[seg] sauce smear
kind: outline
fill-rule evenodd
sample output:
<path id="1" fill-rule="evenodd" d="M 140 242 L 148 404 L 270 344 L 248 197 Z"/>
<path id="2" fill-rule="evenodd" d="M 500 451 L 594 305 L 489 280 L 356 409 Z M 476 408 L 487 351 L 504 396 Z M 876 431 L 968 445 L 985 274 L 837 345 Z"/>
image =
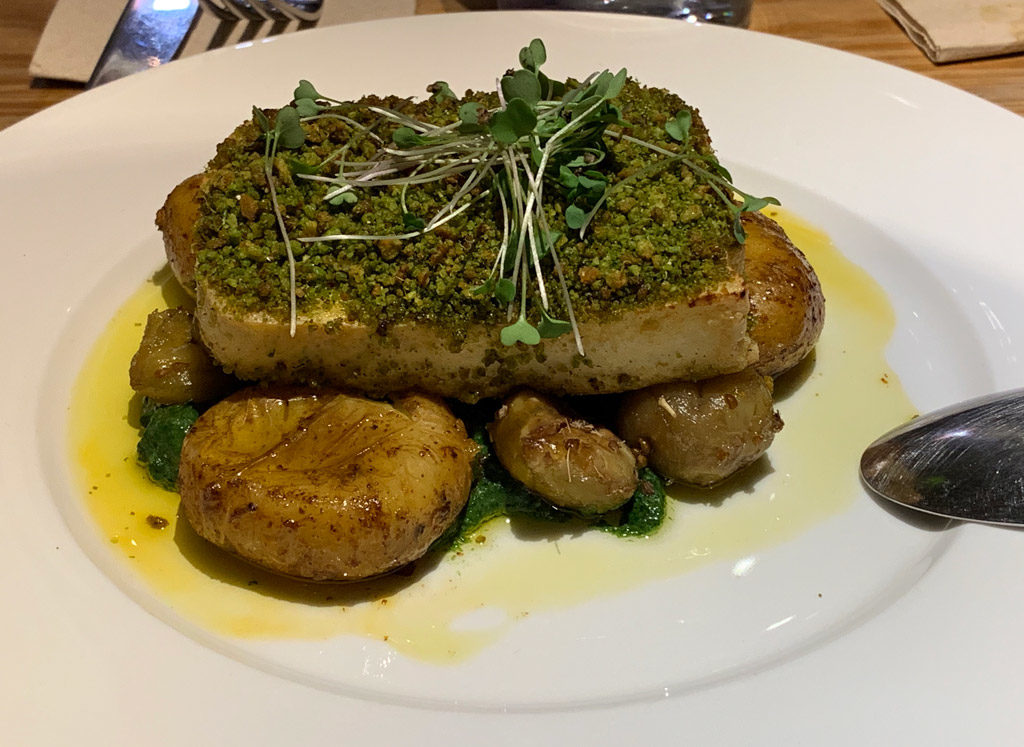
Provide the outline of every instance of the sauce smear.
<path id="1" fill-rule="evenodd" d="M 687 572 L 712 562 L 732 562 L 786 541 L 849 506 L 861 493 L 856 464 L 861 448 L 897 420 L 916 414 L 883 352 L 896 322 L 884 292 L 865 272 L 844 258 L 825 234 L 781 209 L 769 211 L 807 256 L 821 280 L 826 298 L 826 325 L 814 355 L 776 382 L 776 404 L 786 424 L 764 459 L 724 485 L 708 490 L 670 487 L 669 519 L 653 538 L 625 540 L 598 532 L 569 537 L 561 527 L 537 527 L 496 521 L 485 527 L 481 539 L 454 554 L 419 562 L 412 570 L 356 586 L 305 583 L 272 575 L 228 555 L 197 537 L 178 513 L 178 496 L 151 483 L 135 460 L 139 403 L 128 386 L 127 370 L 150 310 L 188 303 L 168 270 L 162 271 L 126 302 L 96 343 L 77 381 L 70 409 L 72 459 L 87 509 L 110 548 L 175 612 L 212 631 L 235 638 L 322 639 L 351 634 L 385 641 L 403 655 L 430 662 L 451 663 L 466 659 L 500 638 L 504 631 L 529 614 L 567 606 Z"/>

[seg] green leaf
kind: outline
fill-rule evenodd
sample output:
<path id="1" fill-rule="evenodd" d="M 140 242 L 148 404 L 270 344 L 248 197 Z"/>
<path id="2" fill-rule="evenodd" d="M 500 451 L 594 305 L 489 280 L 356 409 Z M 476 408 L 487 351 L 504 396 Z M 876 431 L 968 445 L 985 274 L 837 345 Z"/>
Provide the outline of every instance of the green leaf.
<path id="1" fill-rule="evenodd" d="M 430 86 L 428 86 L 427 90 L 432 93 L 431 98 L 436 101 L 440 101 L 446 98 L 454 100 L 458 98 L 456 94 L 451 89 L 446 81 L 437 81 Z"/>
<path id="2" fill-rule="evenodd" d="M 607 100 L 616 96 L 621 93 L 626 82 L 626 69 L 624 68 L 613 75 L 606 70 L 596 77 L 583 93 L 584 101 L 590 101 L 588 106 L 592 106 L 599 100 Z"/>
<path id="3" fill-rule="evenodd" d="M 500 301 L 504 303 L 509 303 L 514 299 L 516 291 L 516 286 L 510 278 L 500 278 L 495 285 L 494 292 L 495 297 Z"/>
<path id="4" fill-rule="evenodd" d="M 576 101 L 584 94 L 585 90 L 583 86 L 576 86 L 566 91 L 561 98 L 564 105 L 567 105 Z"/>
<path id="5" fill-rule="evenodd" d="M 540 66 L 546 62 L 546 48 L 541 40 L 534 38 L 528 46 L 521 49 L 519 55 L 519 61 L 522 67 L 528 70 L 536 72 Z"/>
<path id="6" fill-rule="evenodd" d="M 550 79 L 543 73 L 538 70 L 537 73 L 542 89 L 542 98 L 548 100 L 557 100 L 563 97 L 566 91 L 566 86 L 563 82 Z"/>
<path id="7" fill-rule="evenodd" d="M 521 99 L 516 98 L 509 101 L 505 109 L 495 113 L 491 119 L 489 129 L 496 142 L 503 145 L 510 145 L 517 142 L 519 138 L 531 133 L 537 122 L 536 115 L 530 105 Z"/>
<path id="8" fill-rule="evenodd" d="M 543 158 L 543 150 L 535 144 L 531 143 L 530 156 L 531 163 L 535 169 L 539 169 Z"/>
<path id="9" fill-rule="evenodd" d="M 567 122 L 562 117 L 544 117 L 538 119 L 538 123 L 536 127 L 536 133 L 543 138 L 547 138 L 553 135 L 566 126 Z"/>
<path id="10" fill-rule="evenodd" d="M 550 254 L 550 245 L 545 240 L 538 225 L 536 229 L 537 233 L 535 240 L 533 243 L 533 251 L 536 253 L 537 257 L 542 259 Z"/>
<path id="11" fill-rule="evenodd" d="M 254 121 L 261 130 L 265 133 L 271 133 L 272 128 L 269 120 L 263 111 L 255 106 L 252 106 L 252 112 Z"/>
<path id="12" fill-rule="evenodd" d="M 754 212 L 760 210 L 769 205 L 780 205 L 780 203 L 775 197 L 756 197 L 752 195 L 748 195 L 744 194 L 744 201 L 739 210 L 746 212 Z"/>
<path id="13" fill-rule="evenodd" d="M 614 75 L 609 75 L 604 94 L 604 98 L 609 99 L 617 97 L 621 92 L 627 79 L 627 72 L 625 68 L 621 68 L 619 72 Z"/>
<path id="14" fill-rule="evenodd" d="M 733 216 L 732 229 L 734 237 L 739 244 L 744 244 L 746 239 L 746 233 L 742 223 L 740 210 L 736 210 Z"/>
<path id="15" fill-rule="evenodd" d="M 482 105 L 476 102 L 468 102 L 461 105 L 458 112 L 460 121 L 465 124 L 479 124 L 479 115 L 483 108 Z"/>
<path id="16" fill-rule="evenodd" d="M 569 322 L 553 318 L 549 315 L 547 311 L 542 309 L 541 314 L 542 318 L 538 328 L 539 335 L 543 338 L 554 338 L 571 332 L 572 327 Z"/>
<path id="17" fill-rule="evenodd" d="M 488 128 L 494 140 L 501 145 L 510 145 L 514 143 L 518 140 L 518 136 L 513 126 L 504 112 L 497 112 L 492 118 Z"/>
<path id="18" fill-rule="evenodd" d="M 508 101 L 504 112 L 509 118 L 519 136 L 531 134 L 537 123 L 537 116 L 532 106 L 527 102 L 521 99 L 515 98 Z"/>
<path id="19" fill-rule="evenodd" d="M 418 217 L 413 214 L 405 211 L 402 215 L 403 225 L 406 230 L 411 231 L 419 231 L 425 228 L 425 223 L 423 219 Z"/>
<path id="20" fill-rule="evenodd" d="M 316 101 L 311 98 L 301 98 L 295 100 L 295 107 L 301 117 L 309 117 L 318 114 L 322 108 Z"/>
<path id="21" fill-rule="evenodd" d="M 338 194 L 329 200 L 329 204 L 337 206 L 342 205 L 351 205 L 358 202 L 358 197 L 354 191 L 350 190 Z"/>
<path id="22" fill-rule="evenodd" d="M 294 107 L 286 106 L 279 110 L 275 119 L 274 131 L 278 137 L 278 141 L 281 146 L 291 149 L 300 147 L 305 141 L 305 133 L 301 126 L 299 113 Z"/>
<path id="23" fill-rule="evenodd" d="M 302 79 L 293 94 L 293 99 L 297 101 L 301 99 L 311 99 L 315 100 L 324 98 L 308 80 Z"/>
<path id="24" fill-rule="evenodd" d="M 175 490 L 182 445 L 185 435 L 198 417 L 198 411 L 189 404 L 171 405 L 154 405 L 147 401 L 144 405 L 143 430 L 137 446 L 137 453 L 139 461 L 146 465 L 151 478 L 159 484 L 169 490 Z"/>
<path id="25" fill-rule="evenodd" d="M 689 131 L 692 121 L 692 113 L 687 108 L 677 113 L 674 118 L 668 121 L 665 126 L 666 132 L 675 140 L 685 143 L 688 139 Z"/>
<path id="26" fill-rule="evenodd" d="M 286 158 L 285 162 L 292 173 L 299 174 L 314 174 L 319 171 L 319 167 L 316 165 L 310 165 L 302 161 L 292 158 Z"/>
<path id="27" fill-rule="evenodd" d="M 535 104 L 540 101 L 542 93 L 541 83 L 536 73 L 529 70 L 516 70 L 510 75 L 504 76 L 501 80 L 502 93 L 507 101 L 518 98 L 530 104 Z"/>
<path id="28" fill-rule="evenodd" d="M 614 104 L 608 103 L 599 118 L 602 123 L 609 124 L 614 124 L 622 126 L 630 126 L 630 123 L 624 119 L 620 108 Z"/>
<path id="29" fill-rule="evenodd" d="M 609 71 L 605 70 L 594 80 L 591 86 L 592 90 L 592 95 L 597 97 L 602 100 L 608 100 L 613 98 L 620 93 L 627 77 L 625 69 L 621 69 L 617 74 L 613 74 Z"/>
<path id="30" fill-rule="evenodd" d="M 516 322 L 503 328 L 500 333 L 501 343 L 507 346 L 512 346 L 519 342 L 529 345 L 535 345 L 539 343 L 541 339 L 540 335 L 537 329 L 521 316 Z"/>
<path id="31" fill-rule="evenodd" d="M 601 102 L 602 99 L 598 96 L 594 95 L 588 95 L 586 97 L 566 105 L 565 109 L 574 115 L 580 114 Z"/>
<path id="32" fill-rule="evenodd" d="M 730 172 L 713 156 L 709 156 L 707 162 L 711 171 L 718 176 L 730 183 L 733 181 Z"/>
<path id="33" fill-rule="evenodd" d="M 575 205 L 570 205 L 565 212 L 566 223 L 569 228 L 574 229 L 578 229 L 582 228 L 586 221 L 587 213 L 579 207 Z"/>
<path id="34" fill-rule="evenodd" d="M 399 148 L 406 149 L 413 148 L 424 143 L 425 139 L 411 128 L 402 126 L 396 129 L 392 137 L 393 141 Z"/>
<path id="35" fill-rule="evenodd" d="M 648 468 L 640 469 L 638 486 L 633 496 L 624 508 L 624 513 L 620 524 L 602 526 L 601 528 L 620 537 L 636 537 L 649 536 L 659 529 L 664 521 L 666 513 L 666 496 L 663 483 L 656 473 Z"/>
<path id="36" fill-rule="evenodd" d="M 594 78 L 588 90 L 588 98 L 592 96 L 602 99 L 606 98 L 605 93 L 610 82 L 611 74 L 608 70 L 604 70 Z"/>
<path id="37" fill-rule="evenodd" d="M 564 165 L 559 167 L 559 183 L 567 189 L 570 190 L 576 188 L 579 183 L 579 179 L 573 171 L 567 166 Z"/>
<path id="38" fill-rule="evenodd" d="M 516 257 L 514 249 L 518 246 L 520 232 L 518 226 L 513 226 L 508 237 L 508 244 L 509 250 L 507 251 L 503 261 L 503 270 L 505 274 L 511 274 L 514 270 Z"/>

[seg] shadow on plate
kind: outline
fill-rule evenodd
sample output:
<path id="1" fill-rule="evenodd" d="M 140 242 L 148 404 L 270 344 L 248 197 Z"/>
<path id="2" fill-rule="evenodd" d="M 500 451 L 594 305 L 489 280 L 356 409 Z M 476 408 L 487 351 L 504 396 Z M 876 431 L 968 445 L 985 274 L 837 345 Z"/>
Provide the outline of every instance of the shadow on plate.
<path id="1" fill-rule="evenodd" d="M 780 375 L 774 380 L 773 395 L 773 401 L 777 405 L 799 390 L 813 373 L 816 365 L 816 349 L 812 349 L 810 353 L 801 360 L 797 365 Z"/>
<path id="2" fill-rule="evenodd" d="M 393 595 L 405 588 L 413 585 L 443 561 L 445 553 L 435 552 L 386 575 L 364 581 L 352 582 L 313 582 L 278 574 L 256 566 L 227 552 L 198 536 L 179 508 L 175 526 L 174 541 L 182 555 L 193 567 L 212 579 L 269 597 L 316 606 L 348 606 L 382 599 Z"/>
<path id="3" fill-rule="evenodd" d="M 775 472 L 768 454 L 764 454 L 754 462 L 722 482 L 709 487 L 702 487 L 680 483 L 673 483 L 666 486 L 666 491 L 669 498 L 684 503 L 695 505 L 703 505 L 716 508 L 721 506 L 732 497 L 741 493 L 752 494 L 756 492 L 758 483 Z"/>

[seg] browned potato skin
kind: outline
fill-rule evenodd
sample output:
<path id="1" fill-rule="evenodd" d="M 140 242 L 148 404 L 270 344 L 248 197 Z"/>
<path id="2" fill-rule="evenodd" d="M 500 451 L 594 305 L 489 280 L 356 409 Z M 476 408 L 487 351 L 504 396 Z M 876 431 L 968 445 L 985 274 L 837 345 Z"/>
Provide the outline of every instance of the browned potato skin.
<path id="1" fill-rule="evenodd" d="M 767 376 L 777 376 L 799 363 L 816 344 L 824 323 L 824 297 L 818 277 L 800 250 L 794 246 L 780 226 L 762 213 L 745 213 L 742 218 L 747 237 L 745 244 L 745 277 L 750 305 L 751 326 L 749 332 L 759 349 L 759 361 L 753 365 L 757 371 Z"/>
<path id="2" fill-rule="evenodd" d="M 636 459 L 627 445 L 612 432 L 565 414 L 550 400 L 536 393 L 524 390 L 513 395 L 505 402 L 488 428 L 498 459 L 514 478 L 555 506 L 583 513 L 603 513 L 621 506 L 634 494 L 638 480 Z"/>
<path id="3" fill-rule="evenodd" d="M 312 580 L 346 581 L 363 579 L 392 571 L 423 555 L 459 514 L 468 499 L 476 444 L 467 437 L 463 424 L 440 401 L 417 393 L 395 396 L 392 404 L 329 390 L 254 387 L 231 396 L 204 412 L 186 437 L 181 456 L 179 489 L 184 516 L 200 536 L 254 563 L 280 573 Z"/>
<path id="4" fill-rule="evenodd" d="M 625 395 L 620 409 L 618 433 L 632 446 L 646 454 L 649 464 L 664 477 L 706 487 L 721 481 L 754 461 L 767 450 L 783 421 L 773 409 L 771 379 L 749 368 L 742 372 L 717 377 L 699 382 L 683 382 L 652 387 Z"/>
<path id="5" fill-rule="evenodd" d="M 205 178 L 203 174 L 198 174 L 185 179 L 170 192 L 164 204 L 156 213 L 156 223 L 163 236 L 165 251 L 172 270 L 187 293 L 195 297 L 195 278 L 196 250 L 194 242 L 194 227 L 199 217 L 201 203 L 199 197 L 199 192 Z"/>
<path id="6" fill-rule="evenodd" d="M 170 404 L 211 401 L 224 396 L 237 382 L 216 366 L 206 351 L 194 338 L 192 314 L 183 309 L 177 308 L 153 312 L 148 316 L 140 347 L 132 359 L 129 370 L 130 384 L 133 390 L 161 404 Z"/>

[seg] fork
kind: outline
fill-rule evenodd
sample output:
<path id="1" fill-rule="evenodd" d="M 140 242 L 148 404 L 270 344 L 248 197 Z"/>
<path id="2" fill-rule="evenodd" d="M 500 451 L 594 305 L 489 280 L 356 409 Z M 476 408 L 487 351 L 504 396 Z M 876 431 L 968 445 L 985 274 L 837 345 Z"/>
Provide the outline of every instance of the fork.
<path id="1" fill-rule="evenodd" d="M 282 14 L 292 18 L 301 22 L 312 23 L 319 19 L 322 9 L 322 0 L 262 0 L 275 8 Z"/>
<path id="2" fill-rule="evenodd" d="M 202 6 L 222 21 L 231 22 L 244 21 L 260 23 L 264 21 L 283 22 L 294 20 L 307 23 L 316 21 L 320 16 L 322 8 L 322 0 L 199 0 Z"/>
<path id="3" fill-rule="evenodd" d="M 158 0 L 128 0 L 115 28 L 102 53 L 86 86 L 92 88 L 140 70 L 161 65 L 175 58 L 205 10 L 219 23 L 208 48 L 223 46 L 241 20 L 246 24 L 240 41 L 248 41 L 256 37 L 266 22 L 271 22 L 270 35 L 282 34 L 294 20 L 299 30 L 314 25 L 321 15 L 322 0 L 189 0 L 179 7 L 158 6 Z"/>

